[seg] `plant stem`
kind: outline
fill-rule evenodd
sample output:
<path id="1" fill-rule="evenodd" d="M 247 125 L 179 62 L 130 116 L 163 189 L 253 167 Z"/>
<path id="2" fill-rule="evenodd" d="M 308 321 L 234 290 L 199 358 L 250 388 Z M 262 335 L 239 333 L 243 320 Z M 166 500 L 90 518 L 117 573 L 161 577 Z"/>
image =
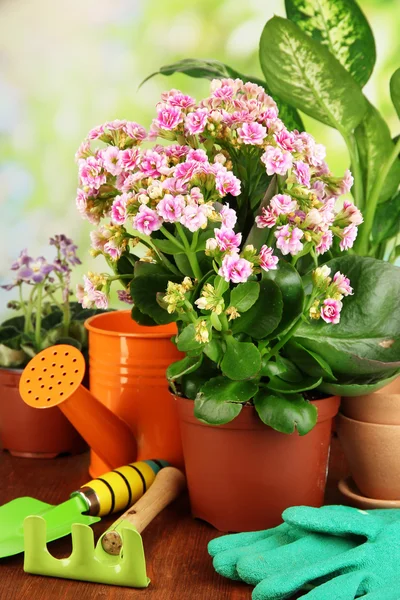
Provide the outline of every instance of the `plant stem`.
<path id="1" fill-rule="evenodd" d="M 400 150 L 400 138 L 395 145 L 390 155 L 379 171 L 370 193 L 364 214 L 364 222 L 360 227 L 360 233 L 359 237 L 356 241 L 355 246 L 358 254 L 363 255 L 367 255 L 368 251 L 369 241 L 380 193 L 386 178 L 394 162 L 398 157 Z"/>
<path id="2" fill-rule="evenodd" d="M 352 172 L 354 179 L 354 199 L 356 206 L 362 209 L 364 205 L 364 200 L 363 179 L 361 167 L 358 150 L 355 139 L 354 134 L 346 135 L 342 132 L 343 137 L 348 149 L 351 165 Z"/>
<path id="3" fill-rule="evenodd" d="M 178 248 L 182 250 L 184 250 L 184 246 L 181 244 L 179 242 L 163 225 L 160 230 L 166 238 L 167 238 Z"/>
<path id="4" fill-rule="evenodd" d="M 294 334 L 301 323 L 301 314 L 296 320 L 293 326 L 289 330 L 286 334 L 264 357 L 266 361 L 268 361 L 279 352 L 279 351 L 287 342 Z"/>
<path id="5" fill-rule="evenodd" d="M 25 322 L 24 327 L 24 333 L 27 334 L 31 332 L 33 328 L 32 323 L 33 298 L 34 297 L 35 287 L 33 287 L 31 292 L 29 298 L 27 305 Z"/>
<path id="6" fill-rule="evenodd" d="M 36 307 L 35 324 L 35 339 L 36 349 L 38 350 L 40 349 L 41 335 L 41 323 L 42 319 L 41 308 L 42 301 L 43 283 L 37 287 Z"/>
<path id="7" fill-rule="evenodd" d="M 202 273 L 198 263 L 196 253 L 191 250 L 188 240 L 182 227 L 180 223 L 176 223 L 176 227 L 184 245 L 186 251 L 186 255 L 188 259 L 193 272 L 195 278 L 200 281 L 202 277 Z"/>
<path id="8" fill-rule="evenodd" d="M 197 247 L 198 240 L 199 234 L 199 230 L 198 230 L 194 233 L 191 246 L 191 250 L 195 251 Z"/>

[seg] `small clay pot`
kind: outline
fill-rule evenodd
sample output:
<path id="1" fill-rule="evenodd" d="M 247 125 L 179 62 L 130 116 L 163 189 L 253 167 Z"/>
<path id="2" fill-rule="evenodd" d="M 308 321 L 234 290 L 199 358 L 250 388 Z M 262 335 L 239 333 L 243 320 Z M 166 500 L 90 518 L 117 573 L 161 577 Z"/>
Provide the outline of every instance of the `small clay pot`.
<path id="1" fill-rule="evenodd" d="M 383 500 L 400 500 L 400 462 L 399 458 L 400 436 L 400 425 L 392 425 L 364 422 L 339 414 L 337 420 L 337 429 L 340 440 L 349 464 L 353 479 L 362 494 L 371 498 Z"/>
<path id="2" fill-rule="evenodd" d="M 63 453 L 76 454 L 83 452 L 87 449 L 87 445 L 81 437 L 57 407 L 41 410 L 34 409 L 23 402 L 19 392 L 19 382 L 22 371 L 14 369 L 0 369 L 0 439 L 2 448 L 9 451 L 14 456 L 30 458 L 53 458 Z"/>
<path id="3" fill-rule="evenodd" d="M 400 425 L 400 377 L 388 385 L 373 393 L 366 395 L 355 397 L 346 397 L 342 398 L 341 413 L 349 418 L 364 422 L 391 425 Z"/>
<path id="4" fill-rule="evenodd" d="M 280 433 L 262 423 L 253 406 L 244 406 L 240 414 L 230 423 L 220 426 L 210 426 L 197 420 L 193 415 L 194 404 L 192 400 L 176 397 L 179 416 L 188 486 L 193 516 L 203 519 L 221 531 L 227 532 L 259 530 L 279 525 L 283 509 L 296 505 L 322 506 L 324 498 L 333 417 L 337 414 L 340 402 L 338 396 L 312 402 L 318 409 L 318 423 L 306 436 L 299 436 L 297 432 L 291 435 Z"/>

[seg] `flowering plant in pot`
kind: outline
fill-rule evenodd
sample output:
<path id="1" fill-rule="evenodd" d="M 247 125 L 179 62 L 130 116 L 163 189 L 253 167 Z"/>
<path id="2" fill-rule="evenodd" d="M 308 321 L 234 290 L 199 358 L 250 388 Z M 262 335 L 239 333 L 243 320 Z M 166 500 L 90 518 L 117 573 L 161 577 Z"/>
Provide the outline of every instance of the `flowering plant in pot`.
<path id="1" fill-rule="evenodd" d="M 2 445 L 15 455 L 34 456 L 55 456 L 61 452 L 83 450 L 85 446 L 81 438 L 57 408 L 46 411 L 36 411 L 27 406 L 20 397 L 18 388 L 21 370 L 33 356 L 45 348 L 58 343 L 74 345 L 83 351 L 87 352 L 87 337 L 83 322 L 91 313 L 83 309 L 79 303 L 71 301 L 70 279 L 72 268 L 81 263 L 76 254 L 77 248 L 72 241 L 64 235 L 57 235 L 50 239 L 50 245 L 55 249 L 55 258 L 50 262 L 43 257 L 33 258 L 24 249 L 15 263 L 11 267 L 14 279 L 12 283 L 2 286 L 6 290 L 19 289 L 19 299 L 8 302 L 8 308 L 22 314 L 6 319 L 0 327 L 0 430 Z"/>
<path id="2" fill-rule="evenodd" d="M 391 293 L 400 287 L 399 269 L 374 259 L 339 255 L 353 246 L 363 216 L 350 201 L 335 209 L 336 198 L 351 188 L 352 176 L 348 171 L 343 179 L 333 176 L 325 162 L 325 151 L 309 134 L 288 130 L 279 116 L 276 103 L 259 85 L 230 79 L 212 81 L 210 96 L 199 103 L 175 89 L 163 94 L 148 136 L 141 126 L 121 120 L 93 129 L 77 153 L 81 181 L 77 202 L 80 212 L 98 225 L 92 236 L 95 253 L 104 254 L 116 275 L 89 275 L 80 293 L 85 304 L 96 304 L 97 294 L 107 295 L 111 280 L 121 279 L 134 304 L 131 316 L 143 325 L 178 322 L 177 348 L 187 356 L 169 367 L 167 374 L 175 393 L 186 397 L 208 440 L 203 446 L 216 449 L 208 438 L 225 427 L 251 412 L 249 429 L 260 427 L 263 439 L 269 430 L 276 447 L 283 438 L 299 441 L 299 436 L 283 436 L 296 430 L 314 447 L 321 446 L 320 438 L 314 438 L 320 400 L 309 402 L 319 391 L 339 389 L 343 384 L 364 389 L 379 385 L 399 369 L 399 321 L 393 315 L 390 330 L 385 323 L 396 302 Z M 325 429 L 324 459 L 307 457 L 304 462 L 319 463 L 325 471 L 330 428 Z M 169 141 L 169 145 L 145 145 L 159 137 Z M 194 479 L 186 460 L 193 504 Z M 312 475 L 320 488 L 318 504 L 321 500 L 320 469 Z M 336 401 L 325 419 L 332 418 L 338 405 Z M 106 145 L 92 149 L 94 139 Z M 372 285 L 383 291 L 371 294 Z M 190 436 L 183 432 L 184 447 Z M 315 267 L 302 275 L 310 263 Z"/>

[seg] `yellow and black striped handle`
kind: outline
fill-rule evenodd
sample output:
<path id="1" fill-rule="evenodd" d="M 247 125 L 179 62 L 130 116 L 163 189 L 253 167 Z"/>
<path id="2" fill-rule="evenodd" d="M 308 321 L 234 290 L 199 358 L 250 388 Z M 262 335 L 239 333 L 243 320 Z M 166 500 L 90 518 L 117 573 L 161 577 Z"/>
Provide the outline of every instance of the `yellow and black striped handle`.
<path id="1" fill-rule="evenodd" d="M 160 469 L 168 465 L 167 461 L 159 460 L 145 460 L 126 465 L 109 472 L 100 477 L 92 480 L 71 495 L 78 495 L 82 496 L 88 506 L 88 514 L 102 517 L 116 512 L 125 510 L 137 501 L 147 490 L 151 485 Z"/>

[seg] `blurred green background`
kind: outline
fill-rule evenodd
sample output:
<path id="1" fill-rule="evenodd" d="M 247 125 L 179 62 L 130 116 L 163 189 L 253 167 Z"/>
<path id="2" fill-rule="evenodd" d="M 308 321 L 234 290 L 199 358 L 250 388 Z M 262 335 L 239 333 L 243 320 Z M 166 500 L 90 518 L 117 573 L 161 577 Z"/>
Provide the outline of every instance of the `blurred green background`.
<path id="1" fill-rule="evenodd" d="M 117 118 L 139 121 L 147 128 L 154 114 L 154 106 L 163 90 L 174 86 L 199 98 L 207 93 L 209 83 L 178 75 L 168 78 L 157 76 L 138 90 L 139 82 L 162 65 L 187 57 L 216 58 L 247 74 L 261 76 L 257 55 L 258 40 L 265 22 L 275 14 L 285 16 L 283 0 L 140 0 L 0 0 L 0 194 L 1 216 L 0 255 L 0 284 L 10 280 L 9 265 L 25 246 L 30 253 L 51 256 L 46 244 L 50 235 L 64 233 L 76 240 L 83 266 L 75 271 L 75 284 L 87 269 L 107 270 L 102 258 L 94 260 L 88 252 L 90 225 L 81 219 L 75 209 L 77 175 L 74 154 L 81 141 L 94 125 Z M 366 94 L 387 119 L 394 135 L 398 124 L 389 96 L 389 77 L 400 64 L 400 39 L 398 33 L 400 22 L 399 0 L 361 0 L 360 5 L 370 21 L 376 39 L 378 58 L 373 75 L 365 89 Z M 328 161 L 332 170 L 339 175 L 348 165 L 347 152 L 338 133 L 305 117 L 306 129 L 328 147 Z M 6 303 L 13 295 L 0 289 L 0 317 L 6 313 Z"/>

